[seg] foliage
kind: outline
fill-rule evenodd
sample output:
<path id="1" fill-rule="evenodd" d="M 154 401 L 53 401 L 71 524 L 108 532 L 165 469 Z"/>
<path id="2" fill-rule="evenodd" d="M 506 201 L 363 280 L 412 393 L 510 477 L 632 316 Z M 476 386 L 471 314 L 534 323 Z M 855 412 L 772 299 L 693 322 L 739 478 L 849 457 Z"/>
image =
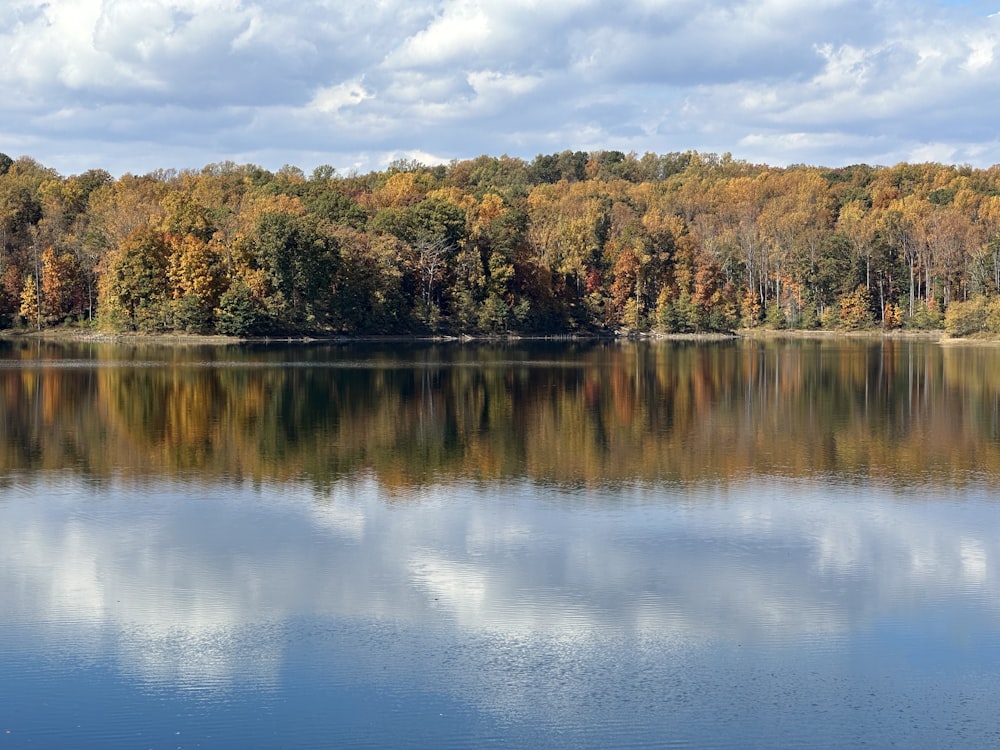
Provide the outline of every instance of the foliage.
<path id="1" fill-rule="evenodd" d="M 870 309 L 871 305 L 870 289 L 860 284 L 851 292 L 842 296 L 839 301 L 839 326 L 849 330 L 855 330 L 868 328 L 874 325 Z"/>
<path id="2" fill-rule="evenodd" d="M 266 315 L 248 286 L 239 279 L 232 284 L 220 298 L 219 307 L 215 311 L 216 329 L 220 334 L 245 337 L 252 336 L 265 332 L 270 326 Z"/>
<path id="3" fill-rule="evenodd" d="M 41 322 L 40 301 L 37 286 L 34 277 L 29 275 L 24 282 L 19 311 L 20 315 L 30 327 L 41 328 Z"/>
<path id="4" fill-rule="evenodd" d="M 692 332 L 761 325 L 780 328 L 941 328 L 951 307 L 1000 295 L 1000 171 L 927 164 L 884 168 L 859 165 L 830 170 L 798 166 L 780 169 L 738 161 L 727 154 L 637 154 L 608 150 L 539 155 L 529 163 L 516 158 L 483 156 L 433 168 L 409 160 L 366 175 L 340 176 L 333 167 L 317 168 L 309 178 L 290 165 L 273 174 L 254 165 L 214 164 L 197 171 L 114 177 L 100 169 L 64 178 L 29 158 L 0 158 L 0 323 L 13 325 L 27 297 L 34 305 L 34 325 L 55 325 L 68 318 L 98 318 L 113 329 L 267 333 L 555 333 L 610 330 Z M 970 327 L 960 306 L 951 318 L 956 331 Z"/>
<path id="5" fill-rule="evenodd" d="M 945 331 L 952 336 L 962 337 L 980 333 L 986 330 L 987 308 L 987 300 L 981 296 L 973 300 L 965 302 L 958 302 L 951 305 L 945 315 L 944 322 Z"/>
<path id="6" fill-rule="evenodd" d="M 904 324 L 907 328 L 919 330 L 936 330 L 942 328 L 943 324 L 943 316 L 937 306 L 926 301 L 921 300 L 914 305 L 914 312 L 910 316 L 906 318 Z"/>
<path id="7" fill-rule="evenodd" d="M 982 333 L 1000 334 L 1000 298 L 976 297 L 967 301 L 951 303 L 944 317 L 944 329 L 950 336 L 964 337 Z"/>
<path id="8" fill-rule="evenodd" d="M 106 256 L 99 292 L 99 301 L 102 319 L 106 326 L 146 332 L 169 329 L 166 305 L 168 298 L 168 246 L 163 234 L 151 228 L 139 226 Z"/>

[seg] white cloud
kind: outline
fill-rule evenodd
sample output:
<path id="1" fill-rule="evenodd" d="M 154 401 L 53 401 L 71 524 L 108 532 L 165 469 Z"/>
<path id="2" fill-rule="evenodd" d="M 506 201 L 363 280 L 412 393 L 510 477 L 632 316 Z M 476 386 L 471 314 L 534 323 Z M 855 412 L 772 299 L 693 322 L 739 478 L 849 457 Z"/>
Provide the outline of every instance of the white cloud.
<path id="1" fill-rule="evenodd" d="M 0 61 L 0 115 L 6 135 L 0 149 L 20 148 L 63 172 L 100 165 L 116 171 L 192 166 L 256 154 L 271 168 L 308 160 L 376 168 L 375 154 L 425 151 L 447 159 L 502 152 L 525 156 L 567 148 L 734 151 L 751 148 L 754 160 L 779 164 L 820 159 L 831 165 L 921 154 L 987 165 L 999 160 L 994 127 L 1000 91 L 1000 18 L 977 15 L 973 6 L 944 6 L 919 0 L 705 0 L 631 0 L 613 7 L 595 0 L 381 0 L 362 3 L 330 0 L 17 0 L 0 9 L 0 43 L 11 52 Z"/>
<path id="2" fill-rule="evenodd" d="M 963 66 L 968 72 L 973 73 L 983 70 L 987 70 L 993 67 L 997 45 L 997 39 L 985 34 L 978 34 L 971 37 L 968 42 L 968 54 Z"/>
<path id="3" fill-rule="evenodd" d="M 467 79 L 478 95 L 487 95 L 495 93 L 516 96 L 530 92 L 537 87 L 541 79 L 536 76 L 529 76 L 509 75 L 493 71 L 477 71 L 468 73 Z"/>
<path id="4" fill-rule="evenodd" d="M 321 112 L 336 112 L 345 107 L 356 106 L 372 96 L 361 84 L 358 80 L 318 89 L 309 105 Z"/>
<path id="5" fill-rule="evenodd" d="M 956 161 L 955 157 L 960 151 L 959 147 L 953 144 L 930 142 L 932 143 L 923 143 L 913 146 L 908 153 L 908 157 L 903 160 L 913 163 L 934 162 L 947 163 Z"/>
<path id="6" fill-rule="evenodd" d="M 426 66 L 452 62 L 456 59 L 478 54 L 490 42 L 492 29 L 489 19 L 483 9 L 471 3 L 461 3 L 454 11 L 441 16 L 429 26 L 408 39 L 399 52 L 389 60 L 394 67 Z"/>

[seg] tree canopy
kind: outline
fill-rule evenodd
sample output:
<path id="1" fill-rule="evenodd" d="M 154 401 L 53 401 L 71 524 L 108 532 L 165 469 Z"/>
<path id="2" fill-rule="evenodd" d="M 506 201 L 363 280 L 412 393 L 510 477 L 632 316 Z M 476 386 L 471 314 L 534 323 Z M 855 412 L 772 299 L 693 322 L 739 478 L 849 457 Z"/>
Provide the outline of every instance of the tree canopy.
<path id="1" fill-rule="evenodd" d="M 342 175 L 327 164 L 306 175 L 291 165 L 273 173 L 254 165 L 220 163 L 193 170 L 113 177 L 100 168 L 67 178 L 29 158 L 0 155 L 0 327 L 96 324 L 118 330 L 255 334 L 556 333 L 615 331 L 725 331 L 743 327 L 845 328 L 952 327 L 963 332 L 1000 329 L 1000 314 L 990 314 L 1000 298 L 1000 169 L 936 164 L 776 168 L 698 152 L 658 154 L 565 151 L 532 159 L 483 156 L 436 167 L 400 160 L 382 172 Z"/>

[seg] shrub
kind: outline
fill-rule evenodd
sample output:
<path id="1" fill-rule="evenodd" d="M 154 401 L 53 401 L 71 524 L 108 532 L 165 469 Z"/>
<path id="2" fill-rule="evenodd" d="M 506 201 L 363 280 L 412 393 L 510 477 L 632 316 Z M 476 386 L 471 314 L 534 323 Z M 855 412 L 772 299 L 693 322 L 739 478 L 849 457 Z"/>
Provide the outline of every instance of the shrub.
<path id="1" fill-rule="evenodd" d="M 1000 334 L 1000 298 L 995 298 L 988 301 L 986 307 L 985 326 L 985 330 L 994 334 Z"/>
<path id="2" fill-rule="evenodd" d="M 776 303 L 771 303 L 766 309 L 764 324 L 768 327 L 776 329 L 784 329 L 787 324 L 785 313 L 782 307 Z"/>
<path id="3" fill-rule="evenodd" d="M 928 304 L 925 300 L 920 300 L 915 304 L 913 315 L 909 316 L 905 321 L 906 328 L 921 330 L 930 330 L 942 328 L 943 322 L 943 316 L 937 305 L 933 303 Z"/>
<path id="4" fill-rule="evenodd" d="M 987 319 L 987 301 L 981 296 L 968 301 L 951 303 L 944 316 L 944 330 L 951 336 L 962 337 L 986 331 Z"/>
<path id="5" fill-rule="evenodd" d="M 261 333 L 266 329 L 267 321 L 260 304 L 254 297 L 252 292 L 246 284 L 237 281 L 224 293 L 220 299 L 219 307 L 216 311 L 216 330 L 222 334 L 237 336 L 247 336 Z"/>
<path id="6" fill-rule="evenodd" d="M 844 295 L 839 299 L 840 313 L 840 323 L 841 327 L 851 330 L 870 328 L 873 324 L 872 316 L 870 311 L 871 299 L 869 289 L 863 285 L 858 285 L 853 292 Z"/>

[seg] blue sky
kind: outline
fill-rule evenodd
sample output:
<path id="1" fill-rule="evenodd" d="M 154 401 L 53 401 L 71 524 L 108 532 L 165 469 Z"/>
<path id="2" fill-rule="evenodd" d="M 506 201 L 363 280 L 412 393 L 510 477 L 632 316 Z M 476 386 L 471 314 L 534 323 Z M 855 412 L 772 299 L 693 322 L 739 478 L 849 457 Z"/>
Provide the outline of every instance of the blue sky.
<path id="1" fill-rule="evenodd" d="M 197 168 L 216 161 L 252 162 L 273 170 L 288 163 L 306 170 L 328 163 L 343 173 L 381 168 L 395 158 L 415 158 L 428 163 L 505 153 L 526 158 L 567 149 L 671 152 L 698 149 L 771 164 L 892 164 L 902 161 L 934 161 L 989 166 L 1000 161 L 1000 2 L 921 0 L 491 0 L 6 0 L 0 11 L 0 115 L 0 150 L 12 156 L 29 155 L 67 175 L 98 166 L 117 174 L 164 168 Z"/>

